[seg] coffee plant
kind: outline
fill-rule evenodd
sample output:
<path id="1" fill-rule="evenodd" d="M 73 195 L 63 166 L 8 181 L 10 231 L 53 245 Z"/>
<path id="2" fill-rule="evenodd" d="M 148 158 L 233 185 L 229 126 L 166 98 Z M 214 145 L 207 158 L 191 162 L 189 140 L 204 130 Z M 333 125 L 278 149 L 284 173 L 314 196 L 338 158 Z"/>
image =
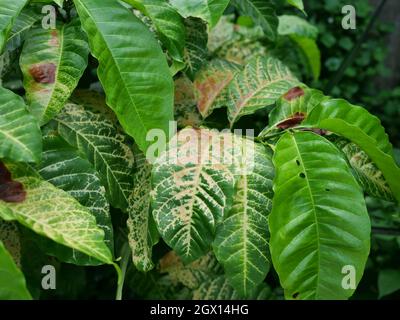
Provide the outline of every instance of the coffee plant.
<path id="1" fill-rule="evenodd" d="M 278 277 L 285 299 L 346 299 L 351 297 L 362 277 L 370 249 L 371 225 L 364 194 L 397 204 L 400 199 L 400 170 L 393 157 L 393 148 L 379 120 L 365 109 L 307 86 L 306 82 L 318 79 L 321 67 L 319 50 L 316 41 L 319 30 L 307 21 L 302 0 L 288 0 L 285 5 L 292 14 L 279 14 L 271 0 L 80 0 L 66 1 L 0 0 L 1 87 L 0 94 L 0 299 L 81 298 L 85 281 L 86 298 L 110 298 L 101 288 L 113 288 L 116 298 L 173 299 L 281 299 L 279 290 L 272 290 L 271 279 Z"/>

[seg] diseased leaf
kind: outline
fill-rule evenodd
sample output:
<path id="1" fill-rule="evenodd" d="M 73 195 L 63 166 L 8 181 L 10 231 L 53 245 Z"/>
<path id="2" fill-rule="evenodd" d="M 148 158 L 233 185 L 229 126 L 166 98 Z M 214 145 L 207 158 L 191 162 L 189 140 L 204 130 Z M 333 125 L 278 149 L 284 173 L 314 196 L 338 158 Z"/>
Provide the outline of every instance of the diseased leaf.
<path id="1" fill-rule="evenodd" d="M 184 21 L 186 27 L 187 37 L 185 51 L 185 62 L 187 66 L 185 70 L 186 73 L 191 80 L 193 80 L 198 72 L 206 61 L 208 53 L 207 50 L 207 43 L 208 37 L 206 24 L 200 19 L 196 18 L 189 18 Z"/>
<path id="2" fill-rule="evenodd" d="M 353 172 L 358 181 L 363 188 L 365 192 L 371 196 L 383 199 L 389 201 L 395 201 L 395 198 L 382 173 L 372 161 L 365 152 L 360 149 L 356 144 L 352 143 L 345 139 L 337 138 L 331 140 L 338 148 L 342 150 L 353 170 Z"/>
<path id="3" fill-rule="evenodd" d="M 158 158 L 154 164 L 152 175 L 153 193 L 152 205 L 154 218 L 161 236 L 169 246 L 173 248 L 185 263 L 193 261 L 209 251 L 211 243 L 213 240 L 217 224 L 222 221 L 224 214 L 229 208 L 233 192 L 234 178 L 230 168 L 217 152 L 212 153 L 216 146 L 225 145 L 226 153 L 232 134 L 221 134 L 205 129 L 196 130 L 188 128 L 181 131 L 171 141 L 166 151 Z"/>
<path id="4" fill-rule="evenodd" d="M 203 117 L 204 119 L 211 114 L 214 109 L 222 107 L 226 99 L 224 95 L 226 88 L 232 80 L 234 76 L 241 68 L 235 64 L 221 59 L 217 59 L 210 62 L 202 68 L 195 78 L 194 85 L 196 90 L 197 104 L 198 109 Z"/>
<path id="5" fill-rule="evenodd" d="M 150 143 L 145 138 L 150 129 L 160 129 L 167 133 L 168 127 L 168 122 L 173 119 L 173 82 L 166 59 L 160 47 L 150 31 L 138 18 L 116 1 L 112 0 L 104 0 L 100 2 L 96 0 L 74 0 L 77 11 L 82 22 L 82 26 L 88 35 L 92 54 L 99 60 L 98 75 L 106 93 L 107 103 L 115 112 L 126 133 L 133 137 L 141 150 L 145 152 Z"/>
<path id="6" fill-rule="evenodd" d="M 47 181 L 71 195 L 82 205 L 88 209 L 96 219 L 97 226 L 103 230 L 105 235 L 104 242 L 112 253 L 113 251 L 113 232 L 109 210 L 109 205 L 106 198 L 106 193 L 105 189 L 92 166 L 86 159 L 81 158 L 75 149 L 71 147 L 55 133 L 50 131 L 44 137 L 44 147 L 43 158 L 38 169 L 38 173 Z M 53 242 L 46 241 L 46 238 L 38 238 L 37 242 L 41 248 L 44 248 L 47 253 L 58 257 L 62 261 L 79 265 L 97 265 L 103 263 L 75 250 L 60 246 Z"/>
<path id="7" fill-rule="evenodd" d="M 32 299 L 31 295 L 27 289 L 25 279 L 23 274 L 18 268 L 15 264 L 11 256 L 7 251 L 2 241 L 0 241 L 0 300 L 28 300 Z"/>
<path id="8" fill-rule="evenodd" d="M 228 281 L 241 297 L 250 297 L 267 275 L 270 265 L 267 255 L 267 248 L 268 216 L 271 209 L 272 195 L 272 182 L 274 171 L 270 154 L 266 151 L 265 147 L 248 140 L 245 146 L 256 149 L 247 160 L 242 162 L 244 166 L 249 165 L 250 161 L 254 162 L 254 168 L 249 172 L 244 172 L 239 178 L 236 187 L 233 205 L 231 209 L 224 218 L 223 223 L 218 227 L 213 247 L 218 260 L 223 264 Z"/>
<path id="9" fill-rule="evenodd" d="M 142 153 L 137 153 L 135 157 L 136 163 L 136 171 L 133 178 L 133 190 L 129 200 L 129 205 L 128 209 L 129 217 L 127 223 L 129 231 L 128 238 L 132 253 L 132 259 L 135 266 L 139 271 L 147 272 L 154 267 L 152 260 L 152 247 L 155 244 L 150 233 L 152 216 L 151 215 L 151 175 L 152 167 L 145 157 Z"/>
<path id="10" fill-rule="evenodd" d="M 126 138 L 118 132 L 111 120 L 108 120 L 103 114 L 94 112 L 79 105 L 71 104 L 67 104 L 59 115 L 55 120 L 58 124 L 58 131 L 65 140 L 85 155 L 94 168 L 99 174 L 100 179 L 106 190 L 108 200 L 112 206 L 125 210 L 128 206 L 128 200 L 133 188 L 132 173 L 134 161 L 133 154 L 129 147 L 125 142 Z"/>
<path id="11" fill-rule="evenodd" d="M 26 200 L 16 203 L 8 203 L 0 200 L 0 216 L 7 221 L 11 221 L 15 220 L 39 234 L 49 238 L 56 242 L 82 252 L 104 263 L 112 264 L 112 256 L 110 251 L 104 242 L 104 231 L 97 226 L 95 218 L 91 213 L 76 200 L 66 192 L 41 179 L 30 167 L 18 165 L 7 164 L 7 168 L 11 171 L 13 179 L 23 184 L 27 194 Z"/>
<path id="12" fill-rule="evenodd" d="M 1 219 L 0 220 L 0 242 L 3 242 L 5 249 L 9 252 L 13 259 L 17 267 L 20 268 L 21 266 L 21 245 L 20 234 L 17 223 L 13 222 L 7 222 Z"/>
<path id="13" fill-rule="evenodd" d="M 200 18 L 210 24 L 211 27 L 215 26 L 222 15 L 225 9 L 228 5 L 230 0 L 169 0 L 172 6 L 185 18 L 191 17 L 195 17 Z"/>
<path id="14" fill-rule="evenodd" d="M 76 21 L 68 25 L 57 26 L 57 29 L 44 29 L 40 27 L 31 30 L 27 36 L 21 56 L 20 60 L 20 64 L 24 77 L 24 86 L 32 114 L 36 116 L 41 125 L 46 123 L 57 115 L 62 108 L 77 85 L 87 65 L 89 51 L 85 35 L 81 28 L 79 23 Z"/>
<path id="15" fill-rule="evenodd" d="M 302 126 L 309 128 L 316 128 L 328 130 L 346 138 L 356 144 L 362 149 L 382 172 L 396 199 L 400 202 L 400 169 L 395 162 L 393 156 L 393 149 L 387 135 L 378 118 L 372 115 L 364 108 L 353 105 L 342 99 L 332 99 L 321 103 L 312 110 L 307 119 L 303 122 Z"/>
<path id="16" fill-rule="evenodd" d="M 0 7 L 0 53 L 2 52 L 5 44 L 11 31 L 16 19 L 24 7 L 28 2 L 28 0 L 15 0 L 13 1 L 2 1 Z"/>
<path id="17" fill-rule="evenodd" d="M 7 89 L 1 88 L 0 86 L 0 158 L 6 158 L 18 162 L 36 162 L 40 161 L 41 155 L 42 145 L 40 128 L 34 117 L 30 115 L 22 98 Z"/>
<path id="18" fill-rule="evenodd" d="M 271 0 L 232 0 L 232 4 L 237 7 L 241 14 L 249 16 L 253 19 L 255 24 L 261 26 L 263 30 L 266 37 L 272 41 L 275 41 L 277 36 L 278 18 L 276 15 L 274 6 Z"/>
<path id="19" fill-rule="evenodd" d="M 251 114 L 260 109 L 271 105 L 283 94 L 293 87 L 300 83 L 292 74 L 289 69 L 278 60 L 272 57 L 257 57 L 247 64 L 244 70 L 236 75 L 230 84 L 227 89 L 227 96 L 228 116 L 231 126 L 243 116 Z"/>
<path id="20" fill-rule="evenodd" d="M 355 290 L 342 286 L 343 276 L 342 270 L 346 265 L 355 269 L 356 284 L 361 279 L 370 248 L 370 236 L 371 226 L 362 191 L 337 148 L 324 138 L 311 132 L 299 132 L 294 134 L 286 133 L 277 144 L 273 160 L 276 170 L 272 211 L 269 217 L 270 239 L 270 247 L 273 264 L 278 274 L 287 299 L 345 299 L 351 296 Z"/>

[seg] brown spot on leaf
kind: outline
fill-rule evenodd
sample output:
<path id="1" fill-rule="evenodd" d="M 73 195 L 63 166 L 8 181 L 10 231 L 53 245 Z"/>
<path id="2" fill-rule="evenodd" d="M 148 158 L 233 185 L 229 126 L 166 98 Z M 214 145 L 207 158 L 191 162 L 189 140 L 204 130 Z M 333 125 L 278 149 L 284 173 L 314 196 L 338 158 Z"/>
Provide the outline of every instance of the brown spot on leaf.
<path id="1" fill-rule="evenodd" d="M 294 114 L 289 118 L 278 124 L 277 125 L 278 128 L 282 129 L 286 129 L 294 127 L 299 124 L 304 120 L 306 115 L 303 113 L 297 112 Z"/>
<path id="2" fill-rule="evenodd" d="M 295 87 L 291 89 L 282 97 L 288 101 L 294 100 L 295 99 L 304 95 L 304 90 L 302 88 L 298 87 Z"/>
<path id="3" fill-rule="evenodd" d="M 24 201 L 26 197 L 26 193 L 23 186 L 20 182 L 14 181 L 12 179 L 11 174 L 2 162 L 0 162 L 0 200 L 7 202 L 16 203 Z"/>
<path id="4" fill-rule="evenodd" d="M 52 63 L 43 63 L 41 64 L 36 64 L 32 66 L 29 70 L 29 72 L 35 81 L 39 83 L 46 84 L 50 84 L 55 82 L 55 76 L 56 66 Z"/>
<path id="5" fill-rule="evenodd" d="M 59 38 L 57 30 L 52 30 L 51 33 L 51 37 L 49 41 L 50 46 L 54 47 L 58 47 L 59 45 Z"/>

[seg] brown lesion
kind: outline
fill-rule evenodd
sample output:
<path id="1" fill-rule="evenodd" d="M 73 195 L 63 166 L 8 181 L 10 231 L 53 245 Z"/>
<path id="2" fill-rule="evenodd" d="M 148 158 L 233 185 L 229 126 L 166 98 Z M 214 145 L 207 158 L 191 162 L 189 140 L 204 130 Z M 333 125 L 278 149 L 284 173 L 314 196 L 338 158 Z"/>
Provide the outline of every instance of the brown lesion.
<path id="1" fill-rule="evenodd" d="M 36 64 L 32 65 L 29 69 L 30 74 L 37 83 L 47 84 L 51 84 L 55 82 L 56 65 L 52 63 L 39 63 L 41 64 Z"/>
<path id="2" fill-rule="evenodd" d="M 298 125 L 305 119 L 306 115 L 305 113 L 297 112 L 294 114 L 289 118 L 277 124 L 277 127 L 281 129 L 286 129 L 294 127 Z"/>
<path id="3" fill-rule="evenodd" d="M 18 203 L 23 202 L 26 198 L 26 192 L 24 188 L 23 184 L 17 181 L 13 181 L 10 172 L 0 160 L 0 200 L 11 203 Z"/>
<path id="4" fill-rule="evenodd" d="M 299 87 L 295 87 L 291 89 L 285 94 L 284 94 L 283 98 L 288 101 L 289 101 L 293 100 L 302 96 L 304 96 L 304 90 L 301 88 Z"/>

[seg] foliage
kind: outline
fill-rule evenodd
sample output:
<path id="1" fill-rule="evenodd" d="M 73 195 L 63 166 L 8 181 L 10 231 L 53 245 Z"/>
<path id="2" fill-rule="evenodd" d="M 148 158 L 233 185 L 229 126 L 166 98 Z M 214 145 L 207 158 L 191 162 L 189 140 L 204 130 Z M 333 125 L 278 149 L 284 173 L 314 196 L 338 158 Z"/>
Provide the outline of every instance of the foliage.
<path id="1" fill-rule="evenodd" d="M 302 1 L 286 1 L 279 7 L 273 1 L 183 0 L 103 1 L 87 0 L 57 1 L 57 24 L 54 30 L 42 28 L 39 22 L 41 5 L 36 2 L 18 1 L 6 8 L 0 0 L 0 8 L 7 13 L 0 21 L 0 44 L 3 48 L 0 96 L 0 273 L 10 273 L 12 277 L 0 276 L 0 299 L 107 298 L 180 299 L 340 299 L 362 297 L 365 279 L 372 277 L 377 289 L 374 298 L 396 294 L 399 276 L 390 255 L 376 256 L 376 251 L 399 246 L 398 238 L 370 236 L 374 228 L 398 231 L 400 220 L 394 212 L 400 199 L 400 172 L 392 145 L 379 119 L 360 106 L 328 96 L 304 83 L 316 83 L 322 74 L 318 36 L 322 31 L 307 20 Z M 41 267 L 51 264 L 57 272 L 57 290 L 50 292 L 41 289 Z M 353 283 L 361 289 L 343 286 L 348 267 L 355 269 Z M 379 275 L 373 274 L 375 264 L 380 265 Z"/>

